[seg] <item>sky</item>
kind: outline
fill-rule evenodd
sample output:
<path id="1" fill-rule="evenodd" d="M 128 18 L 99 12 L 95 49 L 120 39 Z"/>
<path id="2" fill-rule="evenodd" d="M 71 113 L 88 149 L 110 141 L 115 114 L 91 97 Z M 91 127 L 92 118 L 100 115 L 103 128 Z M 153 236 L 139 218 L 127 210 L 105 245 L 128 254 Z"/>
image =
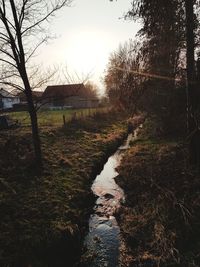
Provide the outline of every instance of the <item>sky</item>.
<path id="1" fill-rule="evenodd" d="M 91 81 L 97 84 L 100 89 L 100 93 L 103 93 L 104 89 L 102 82 L 102 78 L 105 72 L 106 67 L 110 54 L 118 48 L 119 44 L 133 38 L 141 26 L 133 21 L 126 21 L 122 18 L 126 11 L 129 11 L 131 0 L 120 0 L 111 2 L 108 0 L 74 0 L 71 5 L 71 7 L 66 7 L 57 13 L 56 17 L 52 21 L 50 27 L 51 34 L 57 36 L 49 41 L 47 45 L 43 46 L 40 50 L 39 61 L 44 67 L 56 66 L 63 70 L 59 73 L 69 73 L 73 80 L 79 81 L 77 74 L 80 78 L 80 82 L 86 78 L 89 75 Z"/>

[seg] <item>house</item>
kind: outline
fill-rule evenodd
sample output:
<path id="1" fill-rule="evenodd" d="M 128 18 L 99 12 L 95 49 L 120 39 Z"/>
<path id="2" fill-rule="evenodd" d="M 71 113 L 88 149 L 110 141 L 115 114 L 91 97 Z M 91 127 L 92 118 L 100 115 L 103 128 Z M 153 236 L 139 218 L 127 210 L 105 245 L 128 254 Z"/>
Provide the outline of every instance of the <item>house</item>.
<path id="1" fill-rule="evenodd" d="M 36 103 L 41 102 L 43 93 L 43 91 L 32 91 L 33 102 L 34 101 Z M 18 96 L 20 99 L 20 103 L 22 104 L 26 104 L 27 102 L 27 101 L 26 97 L 25 92 L 20 92 L 18 95 Z"/>
<path id="2" fill-rule="evenodd" d="M 20 99 L 20 104 L 14 105 L 15 110 L 17 111 L 28 110 L 28 108 L 27 99 L 24 91 L 23 91 L 19 93 L 18 92 L 18 96 Z M 43 92 L 44 91 L 32 91 L 33 103 L 34 101 L 35 106 L 37 106 L 37 107 L 41 105 L 42 98 Z"/>
<path id="3" fill-rule="evenodd" d="M 60 85 L 48 86 L 44 92 L 43 95 L 43 102 L 45 107 L 48 108 L 52 109 L 61 108 L 93 108 L 98 106 L 99 102 L 99 101 L 96 97 L 92 96 L 83 83 L 79 83 L 81 84 L 74 84 Z"/>
<path id="4" fill-rule="evenodd" d="M 8 92 L 8 91 L 2 88 L 0 88 L 0 110 L 12 109 L 15 104 L 19 104 L 20 102 L 20 98 L 16 95 L 12 94 L 12 92 Z"/>
<path id="5" fill-rule="evenodd" d="M 25 91 L 21 91 L 19 92 L 18 90 L 17 97 L 19 98 L 19 102 L 18 103 L 14 103 L 13 108 L 16 111 L 26 111 L 28 110 L 28 106 L 27 99 L 25 93 Z M 43 92 L 41 91 L 32 91 L 33 103 L 34 101 L 35 106 L 40 105 L 41 103 L 42 96 Z"/>

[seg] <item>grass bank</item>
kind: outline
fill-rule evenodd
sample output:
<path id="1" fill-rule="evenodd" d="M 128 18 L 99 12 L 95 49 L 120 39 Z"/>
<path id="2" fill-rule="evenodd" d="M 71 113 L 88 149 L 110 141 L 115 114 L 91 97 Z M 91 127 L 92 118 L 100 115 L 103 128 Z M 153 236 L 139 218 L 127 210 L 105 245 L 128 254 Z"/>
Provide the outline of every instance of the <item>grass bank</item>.
<path id="1" fill-rule="evenodd" d="M 92 181 L 97 173 L 102 167 L 107 158 L 116 148 L 123 138 L 125 134 L 127 126 L 125 116 L 118 114 L 98 114 L 93 117 L 73 122 L 65 129 L 44 128 L 41 132 L 42 148 L 44 156 L 44 163 L 45 167 L 43 175 L 40 177 L 35 176 L 33 162 L 33 149 L 31 143 L 31 135 L 28 128 L 22 130 L 18 129 L 11 131 L 1 131 L 0 136 L 0 218 L 0 266 L 28 267 L 26 266 L 41 267 L 51 266 L 53 267 L 72 266 L 79 256 L 82 237 L 86 230 L 87 220 L 94 202 L 94 198 L 90 189 Z"/>
<path id="2" fill-rule="evenodd" d="M 181 136 L 172 137 L 164 135 L 155 118 L 147 118 L 139 134 L 138 139 L 132 143 L 132 146 L 125 156 L 118 170 L 119 174 L 116 180 L 119 185 L 124 189 L 126 197 L 126 202 L 122 207 L 118 215 L 118 219 L 127 249 L 128 250 L 122 251 L 124 266 L 186 266 L 200 266 L 200 193 L 200 178 L 198 173 L 189 164 L 187 149 L 187 145 Z"/>

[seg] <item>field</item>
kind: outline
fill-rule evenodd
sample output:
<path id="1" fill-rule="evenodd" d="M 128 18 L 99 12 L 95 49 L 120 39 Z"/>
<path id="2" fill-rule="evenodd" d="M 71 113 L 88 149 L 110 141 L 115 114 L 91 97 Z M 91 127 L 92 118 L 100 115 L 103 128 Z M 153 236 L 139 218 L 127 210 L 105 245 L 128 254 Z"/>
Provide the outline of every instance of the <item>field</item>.
<path id="1" fill-rule="evenodd" d="M 90 116 L 96 113 L 101 113 L 106 112 L 106 108 L 94 108 L 92 109 L 76 109 L 58 110 L 54 110 L 50 111 L 50 110 L 39 111 L 38 114 L 38 120 L 39 126 L 54 126 L 58 127 L 63 125 L 63 114 L 65 117 L 66 122 L 70 121 L 73 118 L 78 118 Z M 15 112 L 9 113 L 10 117 L 15 120 L 18 120 L 21 125 L 24 126 L 30 126 L 30 118 L 28 112 L 24 111 L 19 111 L 21 112 Z"/>
<path id="2" fill-rule="evenodd" d="M 103 165 L 108 156 L 113 153 L 125 136 L 127 127 L 126 118 L 123 114 L 108 113 L 104 114 L 97 114 L 68 124 L 68 128 L 56 127 L 41 127 L 40 135 L 42 145 L 44 169 L 43 173 L 39 176 L 35 174 L 34 158 L 30 127 L 1 131 L 0 140 L 0 215 L 0 267 L 12 266 L 56 267 L 73 266 L 73 262 L 77 261 L 81 250 L 81 240 L 85 233 L 88 221 L 88 217 L 92 210 L 95 200 L 91 192 L 91 185 L 92 181 Z M 44 122 L 41 115 L 58 120 L 61 116 L 60 123 L 62 123 L 62 111 L 58 112 L 39 113 L 40 123 Z M 21 119 L 26 113 L 16 113 Z"/>

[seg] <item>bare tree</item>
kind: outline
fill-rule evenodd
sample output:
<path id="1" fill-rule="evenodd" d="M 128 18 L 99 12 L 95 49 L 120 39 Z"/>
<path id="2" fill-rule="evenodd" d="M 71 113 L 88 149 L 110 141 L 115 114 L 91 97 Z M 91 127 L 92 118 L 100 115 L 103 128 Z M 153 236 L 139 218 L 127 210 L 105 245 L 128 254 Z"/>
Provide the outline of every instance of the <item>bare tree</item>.
<path id="1" fill-rule="evenodd" d="M 87 96 L 92 99 L 97 99 L 98 97 L 99 88 L 98 87 L 95 83 L 89 80 L 85 83 L 86 92 Z"/>
<path id="2" fill-rule="evenodd" d="M 36 162 L 38 169 L 42 169 L 42 157 L 40 139 L 39 135 L 36 110 L 33 102 L 32 91 L 32 87 L 30 81 L 29 71 L 30 61 L 39 47 L 49 38 L 47 30 L 47 24 L 54 15 L 56 11 L 60 10 L 63 6 L 69 6 L 72 0 L 0 0 L 0 50 L 1 74 L 0 83 L 25 92 L 28 105 L 28 110 L 31 121 L 33 142 Z"/>
<path id="3" fill-rule="evenodd" d="M 141 48 L 142 43 L 130 40 L 123 45 L 120 45 L 117 51 L 111 54 L 108 65 L 104 81 L 106 88 L 106 92 L 112 104 L 117 107 L 127 110 L 132 113 L 136 112 L 139 101 L 144 92 L 144 84 L 146 77 L 141 75 L 141 70 L 144 69 L 144 63 Z"/>

